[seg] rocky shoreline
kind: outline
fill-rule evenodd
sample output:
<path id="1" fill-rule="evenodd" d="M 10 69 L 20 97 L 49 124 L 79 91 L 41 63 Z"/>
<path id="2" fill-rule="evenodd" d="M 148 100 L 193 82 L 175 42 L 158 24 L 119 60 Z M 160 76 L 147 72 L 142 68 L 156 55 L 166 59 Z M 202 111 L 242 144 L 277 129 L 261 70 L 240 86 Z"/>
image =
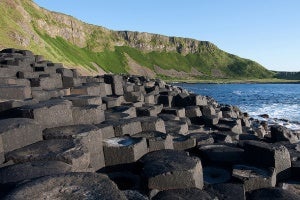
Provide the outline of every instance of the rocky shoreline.
<path id="1" fill-rule="evenodd" d="M 94 77 L 79 75 L 76 70 L 65 68 L 60 64 L 44 60 L 43 57 L 26 50 L 5 49 L 0 52 L 0 199 L 130 199 L 134 200 L 157 199 L 248 199 L 300 199 L 300 152 L 299 135 L 281 126 L 270 126 L 263 122 L 250 120 L 248 115 L 232 105 L 220 105 L 212 98 L 190 93 L 182 88 L 167 84 L 160 80 L 140 76 L 108 74 Z"/>

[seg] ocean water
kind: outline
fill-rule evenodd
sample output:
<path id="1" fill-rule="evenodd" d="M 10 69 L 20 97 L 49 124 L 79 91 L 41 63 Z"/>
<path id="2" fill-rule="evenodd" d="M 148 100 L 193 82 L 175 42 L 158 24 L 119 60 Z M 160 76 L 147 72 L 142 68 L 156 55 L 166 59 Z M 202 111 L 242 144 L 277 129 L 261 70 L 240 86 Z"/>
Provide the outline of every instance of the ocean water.
<path id="1" fill-rule="evenodd" d="M 229 104 L 238 106 L 243 112 L 247 112 L 251 116 L 263 120 L 259 115 L 264 114 L 268 114 L 270 117 L 269 122 L 271 122 L 282 124 L 292 129 L 300 130 L 300 84 L 189 84 L 181 83 L 176 85 L 184 88 L 194 93 L 206 96 L 212 96 L 219 104 Z M 278 120 L 280 119 L 286 119 L 284 120 Z M 290 122 L 286 122 L 287 119 Z"/>

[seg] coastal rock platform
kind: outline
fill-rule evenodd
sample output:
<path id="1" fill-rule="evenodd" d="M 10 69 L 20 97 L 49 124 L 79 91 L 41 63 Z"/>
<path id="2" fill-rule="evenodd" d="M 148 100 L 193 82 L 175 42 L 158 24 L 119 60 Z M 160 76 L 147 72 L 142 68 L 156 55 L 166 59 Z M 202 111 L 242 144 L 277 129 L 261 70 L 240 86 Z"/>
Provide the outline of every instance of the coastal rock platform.
<path id="1" fill-rule="evenodd" d="M 132 75 L 106 74 L 102 76 L 80 76 L 75 69 L 67 69 L 60 64 L 45 60 L 27 50 L 5 49 L 0 52 L 0 199 L 145 199 L 294 199 L 300 199 L 300 151 L 299 136 L 287 129 L 277 126 L 271 127 L 261 124 L 260 129 L 257 128 L 257 121 L 251 120 L 247 114 L 242 112 L 235 106 L 220 104 L 210 97 L 191 93 L 182 88 L 168 84 L 161 80 Z"/>

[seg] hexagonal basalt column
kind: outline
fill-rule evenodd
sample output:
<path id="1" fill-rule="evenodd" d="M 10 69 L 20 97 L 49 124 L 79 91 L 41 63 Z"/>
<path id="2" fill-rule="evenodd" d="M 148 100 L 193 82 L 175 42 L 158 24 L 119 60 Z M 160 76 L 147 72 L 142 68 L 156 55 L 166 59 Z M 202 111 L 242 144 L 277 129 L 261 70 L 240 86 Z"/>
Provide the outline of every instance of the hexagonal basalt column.
<path id="1" fill-rule="evenodd" d="M 198 188 L 202 189 L 203 185 L 203 178 L 202 167 L 200 159 L 193 157 L 188 156 L 184 151 L 168 150 L 161 150 L 157 151 L 151 152 L 142 157 L 139 161 L 143 167 L 143 172 L 148 189 L 166 190 L 173 189 L 194 188 Z"/>

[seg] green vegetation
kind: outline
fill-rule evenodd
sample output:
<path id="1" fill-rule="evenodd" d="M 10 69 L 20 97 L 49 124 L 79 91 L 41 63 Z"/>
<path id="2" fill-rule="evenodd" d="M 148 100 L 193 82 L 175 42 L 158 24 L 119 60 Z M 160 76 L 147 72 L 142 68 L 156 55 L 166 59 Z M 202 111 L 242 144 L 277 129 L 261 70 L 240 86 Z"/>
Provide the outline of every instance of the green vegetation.
<path id="1" fill-rule="evenodd" d="M 120 73 L 127 73 L 130 68 L 127 59 L 127 55 L 137 63 L 152 70 L 157 66 L 163 69 L 168 70 L 173 69 L 178 71 L 190 73 L 193 67 L 204 75 L 202 76 L 195 76 L 187 78 L 190 80 L 207 80 L 212 79 L 216 80 L 247 79 L 253 79 L 272 78 L 275 73 L 269 71 L 253 61 L 241 58 L 218 49 L 215 45 L 205 41 L 201 42 L 191 39 L 172 37 L 169 38 L 164 36 L 147 34 L 152 39 L 147 43 L 143 35 L 136 32 L 117 32 L 106 29 L 102 27 L 85 24 L 71 17 L 52 12 L 36 7 L 31 0 L 4 0 L 0 2 L 0 23 L 1 27 L 0 32 L 0 47 L 7 47 L 24 48 L 17 38 L 26 39 L 30 43 L 25 47 L 37 54 L 45 55 L 46 59 L 52 60 L 55 62 L 61 62 L 68 66 L 82 67 L 90 71 L 98 71 L 97 66 L 101 67 L 105 72 Z M 192 53 L 184 54 L 183 52 L 188 46 L 198 44 L 197 49 L 197 53 Z M 139 45 L 149 47 L 164 46 L 164 50 L 156 51 L 144 50 L 138 47 Z M 176 80 L 176 77 L 170 77 L 165 74 L 157 74 L 157 76 L 166 80 Z M 29 14 L 24 22 L 21 12 L 26 12 Z M 76 43 L 76 36 L 82 39 L 80 45 Z M 56 30 L 51 33 L 43 27 L 49 28 Z M 174 49 L 174 51 L 168 51 L 165 49 Z M 56 36 L 51 38 L 54 32 Z M 75 27 L 76 31 L 71 32 Z M 23 6 L 24 11 L 20 11 Z"/>

